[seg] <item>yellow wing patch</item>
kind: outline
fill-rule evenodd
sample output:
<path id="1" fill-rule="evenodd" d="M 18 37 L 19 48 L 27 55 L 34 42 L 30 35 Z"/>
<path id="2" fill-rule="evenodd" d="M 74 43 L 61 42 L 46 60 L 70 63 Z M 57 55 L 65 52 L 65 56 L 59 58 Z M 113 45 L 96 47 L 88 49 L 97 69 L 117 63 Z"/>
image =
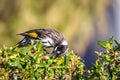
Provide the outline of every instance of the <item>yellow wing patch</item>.
<path id="1" fill-rule="evenodd" d="M 26 33 L 27 35 L 31 37 L 36 38 L 38 37 L 38 34 L 34 32 L 29 32 L 31 33 Z"/>

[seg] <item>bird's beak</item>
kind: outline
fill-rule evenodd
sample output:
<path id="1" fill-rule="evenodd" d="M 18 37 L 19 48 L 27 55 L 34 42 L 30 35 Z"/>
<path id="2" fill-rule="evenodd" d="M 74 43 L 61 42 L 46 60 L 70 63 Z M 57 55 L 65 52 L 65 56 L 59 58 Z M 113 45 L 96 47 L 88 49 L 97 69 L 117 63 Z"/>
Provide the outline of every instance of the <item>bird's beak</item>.
<path id="1" fill-rule="evenodd" d="M 27 36 L 27 34 L 25 33 L 19 33 L 21 34 L 16 34 L 22 36 Z"/>

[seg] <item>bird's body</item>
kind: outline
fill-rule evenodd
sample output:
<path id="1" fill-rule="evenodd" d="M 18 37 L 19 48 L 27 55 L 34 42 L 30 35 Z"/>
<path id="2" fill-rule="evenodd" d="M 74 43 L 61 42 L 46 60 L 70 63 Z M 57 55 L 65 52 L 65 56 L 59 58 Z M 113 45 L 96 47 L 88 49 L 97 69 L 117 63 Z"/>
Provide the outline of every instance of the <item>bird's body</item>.
<path id="1" fill-rule="evenodd" d="M 35 41 L 36 42 L 40 40 L 42 42 L 42 46 L 45 47 L 50 48 L 48 47 L 52 47 L 53 48 L 53 52 L 52 53 L 57 56 L 61 56 L 61 55 L 65 54 L 68 49 L 68 43 L 67 42 L 63 36 L 64 35 L 62 35 L 58 32 L 52 29 L 33 29 L 35 30 L 30 30 L 23 33 L 17 34 L 25 37 L 24 38 L 24 39 L 17 43 L 17 47 L 21 47 L 26 46 L 30 44 L 31 44 L 31 40 Z"/>

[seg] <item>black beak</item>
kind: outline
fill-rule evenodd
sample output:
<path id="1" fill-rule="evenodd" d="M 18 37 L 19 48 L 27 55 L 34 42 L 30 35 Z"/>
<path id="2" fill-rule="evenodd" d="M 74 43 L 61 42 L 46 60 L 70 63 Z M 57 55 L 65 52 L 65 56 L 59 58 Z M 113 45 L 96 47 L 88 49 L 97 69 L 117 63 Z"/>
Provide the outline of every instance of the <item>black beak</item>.
<path id="1" fill-rule="evenodd" d="M 27 36 L 27 34 L 25 33 L 20 33 L 16 35 L 24 36 Z"/>

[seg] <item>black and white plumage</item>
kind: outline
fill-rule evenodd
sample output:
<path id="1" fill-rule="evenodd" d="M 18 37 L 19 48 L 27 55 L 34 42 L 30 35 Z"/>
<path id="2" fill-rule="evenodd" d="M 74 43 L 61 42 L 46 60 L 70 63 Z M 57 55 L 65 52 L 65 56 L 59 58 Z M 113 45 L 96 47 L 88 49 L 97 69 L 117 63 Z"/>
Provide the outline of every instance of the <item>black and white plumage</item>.
<path id="1" fill-rule="evenodd" d="M 35 41 L 36 42 L 40 40 L 41 40 L 42 44 L 43 47 L 47 47 L 48 48 L 52 47 L 53 49 L 52 54 L 57 57 L 58 57 L 65 54 L 68 49 L 68 44 L 64 37 L 63 36 L 63 35 L 56 31 L 52 29 L 33 29 L 35 30 L 30 30 L 23 33 L 17 34 L 25 37 L 24 38 L 24 39 L 17 43 L 17 47 L 21 47 L 26 46 L 30 44 L 31 44 L 31 40 Z"/>

